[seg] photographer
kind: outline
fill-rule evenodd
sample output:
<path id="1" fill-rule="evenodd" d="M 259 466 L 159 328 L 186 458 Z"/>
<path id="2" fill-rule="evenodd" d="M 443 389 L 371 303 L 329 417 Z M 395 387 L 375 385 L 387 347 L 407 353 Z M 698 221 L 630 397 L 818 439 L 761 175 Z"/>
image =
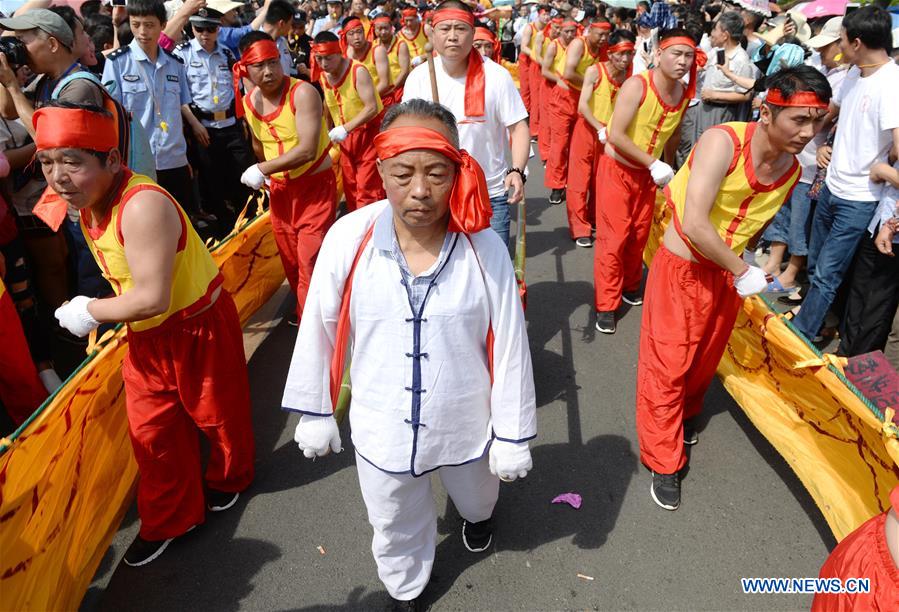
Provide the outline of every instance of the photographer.
<path id="1" fill-rule="evenodd" d="M 54 10 L 35 9 L 16 17 L 0 20 L 0 28 L 15 31 L 15 40 L 5 37 L 0 60 L 0 115 L 8 119 L 20 118 L 33 137 L 31 117 L 35 109 L 49 101 L 58 83 L 69 74 L 84 70 L 77 60 L 85 50 L 80 43 L 86 38 L 80 20 L 71 13 L 71 24 Z M 58 100 L 82 104 L 103 105 L 103 94 L 99 86 L 87 79 L 75 79 L 66 84 L 58 93 Z M 25 90 L 21 88 L 14 72 L 24 62 L 38 77 Z"/>

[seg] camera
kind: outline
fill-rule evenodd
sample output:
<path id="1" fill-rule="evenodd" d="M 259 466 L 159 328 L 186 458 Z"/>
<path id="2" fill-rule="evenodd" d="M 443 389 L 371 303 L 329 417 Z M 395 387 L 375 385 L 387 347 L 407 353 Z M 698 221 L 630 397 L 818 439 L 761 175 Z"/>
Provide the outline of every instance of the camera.
<path id="1" fill-rule="evenodd" d="M 4 53 L 10 66 L 15 69 L 27 64 L 28 58 L 27 50 L 24 44 L 20 40 L 13 36 L 2 36 L 0 39 L 0 53 Z"/>

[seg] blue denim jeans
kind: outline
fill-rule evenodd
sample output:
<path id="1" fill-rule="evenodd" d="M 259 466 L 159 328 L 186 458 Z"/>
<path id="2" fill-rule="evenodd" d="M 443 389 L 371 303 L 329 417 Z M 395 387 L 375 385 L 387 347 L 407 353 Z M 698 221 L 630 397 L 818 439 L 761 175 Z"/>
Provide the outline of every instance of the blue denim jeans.
<path id="1" fill-rule="evenodd" d="M 779 242 L 787 244 L 789 253 L 796 256 L 806 256 L 808 252 L 808 244 L 811 222 L 810 216 L 811 202 L 807 196 L 811 185 L 806 183 L 798 183 L 795 188 L 790 199 L 780 209 L 772 222 L 763 235 L 764 240 L 770 242 Z"/>
<path id="2" fill-rule="evenodd" d="M 851 201 L 833 196 L 825 184 L 820 193 L 812 224 L 808 258 L 808 270 L 810 281 L 810 287 L 799 314 L 792 322 L 808 339 L 816 336 L 862 238 L 873 215 L 877 201 Z"/>
<path id="3" fill-rule="evenodd" d="M 496 197 L 490 198 L 490 202 L 493 212 L 490 223 L 492 228 L 500 237 L 505 245 L 508 247 L 510 235 L 510 210 L 507 193 L 501 195 Z"/>

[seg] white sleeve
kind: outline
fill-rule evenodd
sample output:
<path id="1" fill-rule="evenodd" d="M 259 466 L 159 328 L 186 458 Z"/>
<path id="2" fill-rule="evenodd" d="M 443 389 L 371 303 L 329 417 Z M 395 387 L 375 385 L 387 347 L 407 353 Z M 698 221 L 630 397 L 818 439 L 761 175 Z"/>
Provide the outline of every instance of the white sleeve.
<path id="1" fill-rule="evenodd" d="M 879 121 L 881 130 L 892 130 L 899 127 L 899 105 L 896 104 L 895 98 L 896 92 L 899 92 L 899 67 L 893 66 L 890 77 L 885 87 L 881 90 L 880 111 Z"/>
<path id="2" fill-rule="evenodd" d="M 499 111 L 499 117 L 503 124 L 508 127 L 528 118 L 528 114 L 518 89 L 516 88 L 511 76 L 507 70 L 501 66 L 497 66 L 502 69 L 495 72 L 501 75 L 497 80 L 496 85 L 498 89 Z"/>
<path id="3" fill-rule="evenodd" d="M 333 226 L 324 239 L 312 275 L 282 400 L 282 409 L 313 415 L 329 415 L 334 412 L 330 396 L 330 366 L 335 347 L 336 332 L 344 284 L 362 237 L 358 236 L 353 240 L 347 240 L 346 224 L 337 223 Z"/>
<path id="4" fill-rule="evenodd" d="M 531 358 L 525 319 L 513 268 L 508 253 L 495 233 L 488 229 L 472 236 L 472 240 L 483 268 L 489 301 L 491 324 L 494 336 L 493 353 L 493 383 L 491 393 L 491 416 L 493 432 L 496 438 L 508 442 L 524 442 L 536 437 L 536 401 Z"/>
<path id="5" fill-rule="evenodd" d="M 412 99 L 420 98 L 430 100 L 431 96 L 430 88 L 428 88 L 426 97 L 422 91 L 422 82 L 423 69 L 426 73 L 428 69 L 426 62 L 414 68 L 410 73 L 405 82 L 403 92 L 402 102 L 406 102 Z"/>

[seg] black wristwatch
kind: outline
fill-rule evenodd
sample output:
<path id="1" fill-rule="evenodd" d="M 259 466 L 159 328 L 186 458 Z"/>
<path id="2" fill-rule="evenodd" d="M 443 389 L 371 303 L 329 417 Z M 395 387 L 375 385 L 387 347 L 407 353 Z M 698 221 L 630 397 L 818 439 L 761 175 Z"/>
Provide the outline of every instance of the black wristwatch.
<path id="1" fill-rule="evenodd" d="M 512 167 L 507 170 L 506 174 L 507 176 L 512 173 L 518 173 L 520 176 L 523 184 L 525 184 L 527 180 L 527 177 L 522 169 L 516 167 Z"/>

